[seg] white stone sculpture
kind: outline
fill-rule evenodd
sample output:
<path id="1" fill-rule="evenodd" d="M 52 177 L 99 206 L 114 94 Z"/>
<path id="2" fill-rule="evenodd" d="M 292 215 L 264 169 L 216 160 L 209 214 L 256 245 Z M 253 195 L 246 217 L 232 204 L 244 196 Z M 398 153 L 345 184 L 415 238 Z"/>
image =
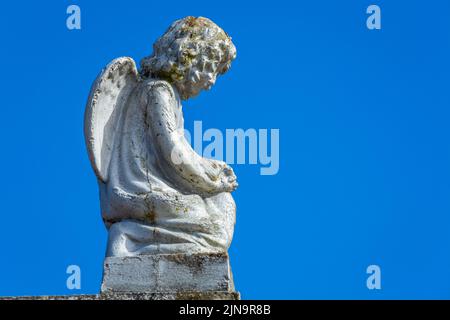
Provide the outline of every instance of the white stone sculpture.
<path id="1" fill-rule="evenodd" d="M 181 101 L 197 95 L 202 90 L 208 90 L 215 82 L 217 76 L 226 72 L 237 53 L 230 37 L 209 19 L 188 17 L 173 23 L 165 33 L 153 46 L 154 53 L 141 61 L 141 71 L 137 71 L 135 63 L 129 56 L 115 59 L 101 72 L 92 87 L 85 112 L 85 135 L 87 147 L 92 166 L 98 179 L 102 217 L 109 231 L 107 257 L 125 257 L 143 255 L 174 254 L 209 254 L 226 253 L 232 239 L 235 221 L 235 204 L 230 193 L 237 188 L 236 178 L 231 168 L 223 162 L 203 158 L 194 151 L 184 137 L 183 117 Z"/>

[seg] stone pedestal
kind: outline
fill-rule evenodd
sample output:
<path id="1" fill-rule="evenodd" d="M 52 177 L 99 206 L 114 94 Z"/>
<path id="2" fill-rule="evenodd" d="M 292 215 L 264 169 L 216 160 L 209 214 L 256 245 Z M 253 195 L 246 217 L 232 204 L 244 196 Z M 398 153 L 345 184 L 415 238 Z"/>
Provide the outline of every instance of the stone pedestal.
<path id="1" fill-rule="evenodd" d="M 235 290 L 228 256 L 225 252 L 218 254 L 171 254 L 145 255 L 129 257 L 106 257 L 104 264 L 104 271 L 101 292 L 102 296 L 114 298 L 142 295 L 149 299 L 239 299 L 239 295 Z"/>
<path id="2" fill-rule="evenodd" d="M 240 294 L 235 291 L 228 255 L 224 253 L 219 254 L 175 254 L 145 255 L 130 257 L 106 257 L 104 263 L 104 271 L 100 294 L 94 295 L 40 296 L 0 297 L 0 300 L 240 300 Z"/>

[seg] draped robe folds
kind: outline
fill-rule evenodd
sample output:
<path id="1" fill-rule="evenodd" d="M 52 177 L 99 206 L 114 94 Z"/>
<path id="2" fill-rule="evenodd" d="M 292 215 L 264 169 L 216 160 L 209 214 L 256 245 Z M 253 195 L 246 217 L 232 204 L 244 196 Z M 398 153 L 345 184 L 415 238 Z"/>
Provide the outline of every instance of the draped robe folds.
<path id="1" fill-rule="evenodd" d="M 121 110 L 116 123 L 117 128 L 112 147 L 107 181 L 99 181 L 102 216 L 109 231 L 107 256 L 131 256 L 143 254 L 225 252 L 228 248 L 232 238 L 235 220 L 235 204 L 230 193 L 214 189 L 202 164 L 212 160 L 205 159 L 195 153 L 184 137 L 183 117 L 180 100 L 176 89 L 163 80 L 147 79 L 136 86 Z M 174 161 L 174 155 L 183 155 L 183 163 Z"/>

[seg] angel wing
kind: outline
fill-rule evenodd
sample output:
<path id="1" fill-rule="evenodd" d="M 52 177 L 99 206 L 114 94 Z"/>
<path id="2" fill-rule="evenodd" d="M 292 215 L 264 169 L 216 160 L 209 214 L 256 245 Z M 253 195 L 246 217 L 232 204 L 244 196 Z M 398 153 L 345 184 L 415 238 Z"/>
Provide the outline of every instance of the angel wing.
<path id="1" fill-rule="evenodd" d="M 105 183 L 108 178 L 108 169 L 111 158 L 119 118 L 131 92 L 137 84 L 139 78 L 135 63 L 133 59 L 129 57 L 120 57 L 110 62 L 97 77 L 91 88 L 85 111 L 84 128 L 85 140 L 91 164 L 98 179 Z"/>

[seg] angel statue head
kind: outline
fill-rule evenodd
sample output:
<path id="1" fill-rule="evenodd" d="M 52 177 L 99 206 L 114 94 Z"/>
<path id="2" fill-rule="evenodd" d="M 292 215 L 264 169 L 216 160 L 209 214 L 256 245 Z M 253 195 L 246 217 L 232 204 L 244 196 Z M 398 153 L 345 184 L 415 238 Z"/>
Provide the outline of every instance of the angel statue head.
<path id="1" fill-rule="evenodd" d="M 217 76 L 225 73 L 230 67 L 232 61 L 236 56 L 236 50 L 229 36 L 218 26 L 206 17 L 188 17 L 175 21 L 164 34 L 153 46 L 154 51 L 151 56 L 141 59 L 141 75 L 145 77 L 153 77 L 166 80 L 176 87 L 180 96 L 184 100 L 199 94 L 201 90 L 209 90 L 216 80 Z"/>

